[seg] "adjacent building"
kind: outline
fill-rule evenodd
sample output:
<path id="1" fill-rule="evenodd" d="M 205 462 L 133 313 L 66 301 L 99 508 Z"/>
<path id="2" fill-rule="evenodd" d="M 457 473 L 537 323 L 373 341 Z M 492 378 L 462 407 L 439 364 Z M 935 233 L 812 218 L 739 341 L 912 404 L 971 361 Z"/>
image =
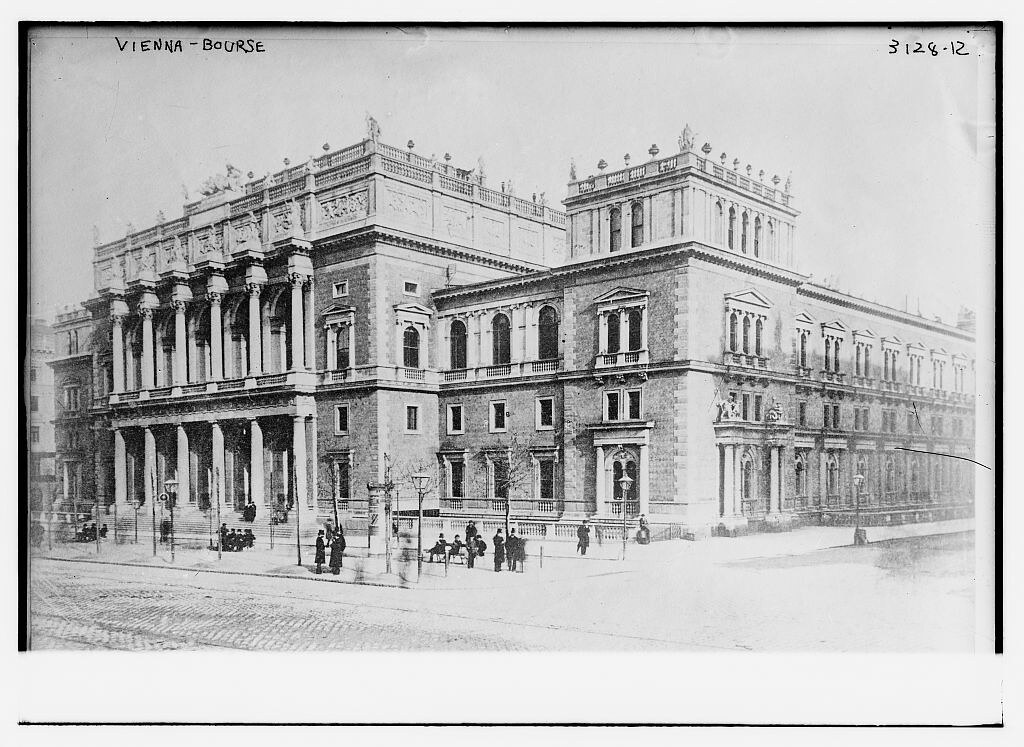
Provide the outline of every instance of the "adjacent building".
<path id="1" fill-rule="evenodd" d="M 966 312 L 955 326 L 927 319 L 817 285 L 795 268 L 797 219 L 790 184 L 696 148 L 687 127 L 675 153 L 616 171 L 569 182 L 564 213 L 512 194 L 511 184 L 491 189 L 482 165 L 466 170 L 381 143 L 375 131 L 363 142 L 260 179 L 243 180 L 234 169 L 204 186 L 204 198 L 185 206 L 184 216 L 95 248 L 96 291 L 82 317 L 95 332 L 88 362 L 56 368 L 59 395 L 71 375 L 90 388 L 84 419 L 92 429 L 96 461 L 90 479 L 70 449 L 60 462 L 96 495 L 125 507 L 151 501 L 171 479 L 178 481 L 179 505 L 197 515 L 218 504 L 229 515 L 252 501 L 283 522 L 339 517 L 357 523 L 371 513 L 366 484 L 393 480 L 402 496 L 413 496 L 408 475 L 426 470 L 435 476 L 431 495 L 443 517 L 494 521 L 507 513 L 530 536 L 571 537 L 583 517 L 610 531 L 644 513 L 653 524 L 694 535 L 842 516 L 857 502 L 889 521 L 932 517 L 936 508 L 970 510 L 973 487 L 970 465 L 974 434 L 973 322 Z"/>

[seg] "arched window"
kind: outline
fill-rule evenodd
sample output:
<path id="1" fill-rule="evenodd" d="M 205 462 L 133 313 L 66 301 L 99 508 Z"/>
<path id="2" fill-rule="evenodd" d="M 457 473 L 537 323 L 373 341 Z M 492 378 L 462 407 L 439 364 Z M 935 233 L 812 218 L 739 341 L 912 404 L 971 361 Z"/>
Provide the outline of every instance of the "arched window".
<path id="1" fill-rule="evenodd" d="M 824 358 L 824 370 L 826 371 L 830 370 L 831 366 L 831 340 L 828 338 L 825 339 Z"/>
<path id="2" fill-rule="evenodd" d="M 883 354 L 883 380 L 889 380 L 890 376 L 890 351 L 884 351 Z"/>
<path id="3" fill-rule="evenodd" d="M 635 308 L 628 310 L 628 349 L 632 351 L 641 350 L 642 333 L 641 335 L 642 315 L 640 309 Z"/>
<path id="4" fill-rule="evenodd" d="M 405 329 L 403 336 L 403 365 L 407 368 L 420 368 L 420 334 L 414 327 L 410 326 Z"/>
<path id="5" fill-rule="evenodd" d="M 510 323 L 509 318 L 504 314 L 500 313 L 495 315 L 492 321 L 492 341 L 493 365 L 509 364 L 510 360 Z"/>
<path id="6" fill-rule="evenodd" d="M 861 374 L 861 346 L 857 344 L 855 352 L 855 375 L 860 376 Z"/>
<path id="7" fill-rule="evenodd" d="M 800 333 L 800 343 L 799 362 L 800 366 L 806 368 L 807 366 L 807 333 Z"/>
<path id="8" fill-rule="evenodd" d="M 714 230 L 714 240 L 721 244 L 723 237 L 723 206 L 721 202 L 717 200 L 716 205 L 715 221 Z"/>
<path id="9" fill-rule="evenodd" d="M 550 306 L 546 306 L 541 309 L 538 319 L 538 360 L 557 359 L 559 352 L 559 326 L 556 311 Z"/>
<path id="10" fill-rule="evenodd" d="M 755 217 L 754 224 L 753 249 L 753 256 L 758 258 L 759 253 L 761 234 L 761 221 L 759 217 Z"/>
<path id="11" fill-rule="evenodd" d="M 729 210 L 728 219 L 728 236 L 727 245 L 729 249 L 734 249 L 734 240 L 736 217 L 735 209 L 731 207 Z"/>
<path id="12" fill-rule="evenodd" d="M 840 368 L 840 361 L 839 354 L 840 344 L 839 340 L 834 340 L 833 361 L 833 371 L 839 372 Z"/>
<path id="13" fill-rule="evenodd" d="M 741 494 L 744 501 L 751 501 L 753 498 L 753 465 L 749 457 L 745 456 L 742 461 L 741 476 L 742 483 L 741 488 Z"/>
<path id="14" fill-rule="evenodd" d="M 885 490 L 888 495 L 896 492 L 896 471 L 894 459 L 891 456 L 886 458 L 885 471 Z"/>
<path id="15" fill-rule="evenodd" d="M 620 319 L 618 313 L 613 312 L 608 314 L 606 323 L 607 327 L 607 353 L 617 353 L 620 348 Z"/>
<path id="16" fill-rule="evenodd" d="M 612 208 L 609 213 L 610 235 L 610 251 L 614 252 L 621 248 L 621 210 L 618 208 Z"/>
<path id="17" fill-rule="evenodd" d="M 745 210 L 742 215 L 741 226 L 741 250 L 743 253 L 747 252 L 748 222 L 748 215 Z"/>
<path id="18" fill-rule="evenodd" d="M 767 248 L 769 257 L 774 257 L 775 231 L 773 222 L 769 220 L 768 225 Z"/>
<path id="19" fill-rule="evenodd" d="M 839 467 L 837 459 L 834 455 L 827 456 L 826 471 L 826 483 L 828 495 L 833 496 L 838 494 L 839 490 Z"/>
<path id="20" fill-rule="evenodd" d="M 348 323 L 343 323 L 337 328 L 335 341 L 336 345 L 336 360 L 335 369 L 340 370 L 349 368 L 351 364 L 349 343 L 350 335 L 350 328 Z"/>
<path id="21" fill-rule="evenodd" d="M 870 346 L 865 346 L 864 350 L 863 371 L 863 376 L 867 377 L 871 377 L 870 364 Z"/>
<path id="22" fill-rule="evenodd" d="M 759 318 L 756 322 L 755 329 L 755 355 L 761 357 L 762 352 L 763 321 Z"/>
<path id="23" fill-rule="evenodd" d="M 749 354 L 750 346 L 750 321 L 749 316 L 744 316 L 742 324 L 742 350 L 744 354 Z"/>
<path id="24" fill-rule="evenodd" d="M 631 207 L 631 224 L 632 228 L 631 237 L 631 246 L 634 247 L 640 246 L 644 240 L 644 207 L 642 201 L 634 201 Z"/>
<path id="25" fill-rule="evenodd" d="M 795 465 L 795 488 L 797 496 L 807 496 L 807 477 L 805 460 L 802 455 L 796 458 Z"/>
<path id="26" fill-rule="evenodd" d="M 450 369 L 465 369 L 467 366 L 467 328 L 463 321 L 456 319 L 451 323 L 450 332 Z"/>
<path id="27" fill-rule="evenodd" d="M 729 350 L 733 352 L 738 352 L 738 321 L 736 312 L 732 312 L 730 315 L 729 324 Z"/>

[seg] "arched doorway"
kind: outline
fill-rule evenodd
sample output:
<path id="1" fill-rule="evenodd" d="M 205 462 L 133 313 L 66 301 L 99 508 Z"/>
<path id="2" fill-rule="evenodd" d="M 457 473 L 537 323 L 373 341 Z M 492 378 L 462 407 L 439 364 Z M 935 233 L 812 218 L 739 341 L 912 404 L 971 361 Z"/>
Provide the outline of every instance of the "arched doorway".
<path id="1" fill-rule="evenodd" d="M 627 516 L 635 516 L 639 514 L 639 452 L 630 447 L 623 447 L 616 450 L 607 458 L 605 467 L 606 483 L 605 495 L 610 497 L 610 511 L 612 515 L 621 516 L 624 502 Z M 627 494 L 623 496 L 622 487 L 620 481 L 624 474 L 633 481 L 629 486 Z"/>

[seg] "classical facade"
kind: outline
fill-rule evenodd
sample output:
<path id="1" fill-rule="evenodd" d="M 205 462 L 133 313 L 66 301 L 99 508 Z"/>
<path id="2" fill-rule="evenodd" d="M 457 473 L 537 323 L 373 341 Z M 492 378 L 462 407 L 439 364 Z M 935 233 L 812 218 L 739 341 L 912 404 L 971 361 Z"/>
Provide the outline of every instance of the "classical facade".
<path id="1" fill-rule="evenodd" d="M 54 333 L 47 320 L 34 316 L 31 320 L 27 380 L 29 480 L 29 498 L 33 510 L 44 510 L 49 508 L 53 500 L 56 486 L 55 473 L 54 409 L 55 405 L 52 369 L 49 364 L 56 354 Z"/>
<path id="2" fill-rule="evenodd" d="M 454 521 L 510 516 L 535 536 L 570 536 L 583 516 L 610 528 L 644 513 L 655 523 L 698 534 L 750 525 L 843 516 L 856 501 L 877 515 L 926 518 L 938 507 L 969 508 L 973 489 L 969 458 L 973 450 L 973 325 L 966 315 L 953 327 L 817 285 L 795 269 L 797 213 L 789 185 L 698 149 L 687 129 L 675 153 L 618 171 L 570 181 L 565 212 L 487 186 L 482 162 L 471 171 L 383 144 L 375 130 L 361 143 L 244 184 L 232 168 L 179 218 L 95 248 L 96 296 L 85 304 L 97 333 L 91 375 L 111 381 L 109 393 L 95 389 L 93 417 L 109 424 L 111 501 L 124 506 L 150 500 L 175 476 L 185 509 L 240 511 L 247 502 L 274 509 L 281 521 L 338 516 L 355 523 L 369 514 L 366 484 L 391 479 L 409 497 L 408 475 L 426 469 L 434 475 L 433 504 Z"/>

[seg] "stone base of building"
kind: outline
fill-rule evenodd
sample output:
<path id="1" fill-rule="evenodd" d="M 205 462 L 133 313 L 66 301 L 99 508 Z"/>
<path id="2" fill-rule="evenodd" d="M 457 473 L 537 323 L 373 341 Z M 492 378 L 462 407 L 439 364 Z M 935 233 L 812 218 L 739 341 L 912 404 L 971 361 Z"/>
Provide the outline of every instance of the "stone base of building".
<path id="1" fill-rule="evenodd" d="M 797 515 L 790 513 L 775 513 L 769 514 L 762 519 L 754 523 L 757 531 L 764 532 L 776 532 L 789 531 L 802 525 L 801 519 Z"/>

